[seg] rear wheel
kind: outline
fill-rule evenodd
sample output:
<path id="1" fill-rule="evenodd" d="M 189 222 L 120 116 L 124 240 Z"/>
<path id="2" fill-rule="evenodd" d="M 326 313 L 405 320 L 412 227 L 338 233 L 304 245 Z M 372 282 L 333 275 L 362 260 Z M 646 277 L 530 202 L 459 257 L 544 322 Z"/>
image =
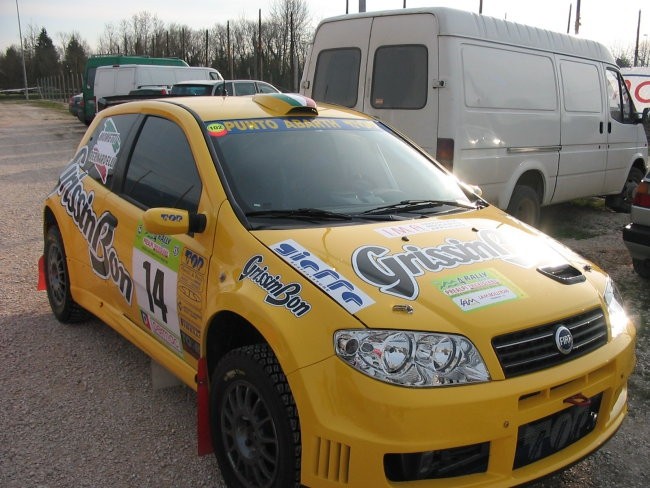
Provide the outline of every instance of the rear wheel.
<path id="1" fill-rule="evenodd" d="M 539 195 L 534 189 L 526 185 L 517 185 L 512 194 L 507 210 L 507 212 L 516 218 L 526 223 L 534 226 L 538 224 L 540 215 L 540 208 L 541 204 Z"/>
<path id="2" fill-rule="evenodd" d="M 211 387 L 211 417 L 212 437 L 221 472 L 228 486 L 242 488 L 287 488 L 299 486 L 301 454 L 300 431 L 297 409 L 285 376 L 272 350 L 265 343 L 234 349 L 222 359 L 213 372 Z"/>
<path id="3" fill-rule="evenodd" d="M 45 274 L 47 294 L 50 305 L 54 314 L 59 321 L 66 323 L 70 323 L 82 321 L 88 318 L 88 313 L 77 304 L 72 298 L 70 288 L 70 276 L 68 270 L 65 251 L 60 232 L 57 226 L 53 225 L 48 230 L 46 235 L 44 256 L 45 258 Z"/>
<path id="4" fill-rule="evenodd" d="M 633 259 L 633 266 L 635 271 L 643 278 L 650 279 L 650 259 Z"/>
<path id="5" fill-rule="evenodd" d="M 632 202 L 636 189 L 644 177 L 644 173 L 639 169 L 635 167 L 632 167 L 629 173 L 623 189 L 621 193 L 616 195 L 608 195 L 606 198 L 606 206 L 612 210 L 623 213 L 630 213 Z"/>

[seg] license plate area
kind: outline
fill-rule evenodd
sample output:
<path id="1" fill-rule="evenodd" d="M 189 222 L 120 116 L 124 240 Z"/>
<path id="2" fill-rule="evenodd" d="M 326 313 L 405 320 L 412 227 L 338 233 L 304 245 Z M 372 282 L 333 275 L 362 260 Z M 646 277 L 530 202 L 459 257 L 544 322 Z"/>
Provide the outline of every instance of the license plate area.
<path id="1" fill-rule="evenodd" d="M 515 469 L 523 467 L 553 454 L 576 442 L 591 432 L 595 428 L 602 398 L 602 393 L 590 398 L 590 405 L 582 405 L 573 406 L 519 427 L 517 445 L 513 467 Z"/>

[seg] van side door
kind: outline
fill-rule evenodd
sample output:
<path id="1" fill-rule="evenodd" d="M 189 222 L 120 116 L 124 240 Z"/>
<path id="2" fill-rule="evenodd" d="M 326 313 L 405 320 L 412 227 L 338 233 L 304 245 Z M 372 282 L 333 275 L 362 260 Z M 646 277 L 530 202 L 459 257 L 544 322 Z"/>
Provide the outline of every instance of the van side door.
<path id="1" fill-rule="evenodd" d="M 317 101 L 337 104 L 362 111 L 365 87 L 364 83 L 367 61 L 368 45 L 372 18 L 358 18 L 346 20 L 322 23 L 317 30 L 309 59 L 306 65 L 301 86 L 301 93 Z"/>
<path id="2" fill-rule="evenodd" d="M 560 202 L 579 197 L 601 194 L 604 185 L 607 151 L 607 110 L 604 106 L 604 75 L 600 64 L 586 60 L 557 56 L 561 98 L 561 149 L 556 187 L 552 202 Z"/>
<path id="3" fill-rule="evenodd" d="M 607 161 L 604 193 L 616 193 L 622 190 L 635 157 L 640 151 L 641 142 L 638 137 L 640 130 L 634 122 L 634 106 L 622 76 L 619 72 L 607 67 L 606 73 L 607 97 L 609 106 L 607 109 L 609 118 L 607 122 Z"/>
<path id="4" fill-rule="evenodd" d="M 409 15 L 379 16 L 373 19 L 368 56 L 368 66 L 366 76 L 366 87 L 362 111 L 374 116 L 409 135 L 412 139 L 432 155 L 436 155 L 436 148 L 438 124 L 438 91 L 445 88 L 438 88 L 438 24 L 435 15 L 422 13 Z"/>

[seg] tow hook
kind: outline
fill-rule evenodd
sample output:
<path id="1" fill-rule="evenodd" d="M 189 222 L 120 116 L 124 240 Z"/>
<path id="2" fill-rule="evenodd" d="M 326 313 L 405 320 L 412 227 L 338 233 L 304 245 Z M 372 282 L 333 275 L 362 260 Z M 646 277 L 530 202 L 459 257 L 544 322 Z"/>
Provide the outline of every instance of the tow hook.
<path id="1" fill-rule="evenodd" d="M 568 403 L 575 406 L 581 406 L 585 407 L 591 405 L 591 399 L 580 393 L 572 396 L 564 399 L 564 403 Z"/>

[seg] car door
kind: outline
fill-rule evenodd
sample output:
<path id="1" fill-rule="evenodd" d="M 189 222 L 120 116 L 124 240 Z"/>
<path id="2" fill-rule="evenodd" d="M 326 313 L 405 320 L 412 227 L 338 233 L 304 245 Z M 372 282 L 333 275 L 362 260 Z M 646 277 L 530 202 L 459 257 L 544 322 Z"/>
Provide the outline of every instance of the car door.
<path id="1" fill-rule="evenodd" d="M 119 263 L 121 257 L 113 251 L 113 238 L 116 226 L 116 220 L 112 211 L 106 208 L 105 200 L 114 182 L 114 173 L 117 162 L 124 153 L 125 142 L 129 137 L 137 115 L 107 117 L 99 123 L 84 145 L 79 148 L 74 158 L 61 175 L 57 192 L 67 216 L 59 222 L 64 234 L 68 260 L 75 286 L 83 285 L 84 290 L 101 301 L 106 301 L 107 294 L 111 294 L 123 284 L 118 276 L 111 273 L 110 258 Z M 124 288 L 128 295 L 128 287 Z"/>
<path id="2" fill-rule="evenodd" d="M 194 155 L 197 151 L 191 145 L 181 125 L 170 118 L 150 115 L 145 117 L 129 158 L 125 164 L 118 191 L 106 197 L 108 207 L 113 208 L 118 225 L 114 245 L 118 255 L 128 257 L 125 267 L 133 286 L 131 301 L 121 310 L 131 325 L 144 331 L 151 340 L 162 345 L 183 361 L 195 366 L 200 353 L 200 333 L 205 303 L 208 263 L 212 240 L 212 232 L 169 236 L 153 234 L 145 230 L 143 223 L 144 212 L 149 208 L 168 207 L 184 209 L 196 213 L 209 206 L 203 199 L 203 185 Z M 119 301 L 120 297 L 114 292 L 114 300 Z M 152 346 L 144 344 L 146 350 Z"/>
<path id="3" fill-rule="evenodd" d="M 614 69 L 606 68 L 606 81 L 609 104 L 609 119 L 607 125 L 607 163 L 604 193 L 616 193 L 622 190 L 635 155 L 638 150 L 639 143 L 637 139 L 638 131 L 634 124 L 634 113 L 632 101 L 622 76 Z"/>
<path id="4" fill-rule="evenodd" d="M 362 111 L 379 119 L 404 132 L 431 154 L 436 154 L 436 133 L 438 125 L 438 25 L 436 17 L 431 14 L 422 13 L 410 15 L 378 16 L 373 19 L 368 52 L 368 67 L 366 73 L 366 86 L 371 88 L 364 93 Z"/>

